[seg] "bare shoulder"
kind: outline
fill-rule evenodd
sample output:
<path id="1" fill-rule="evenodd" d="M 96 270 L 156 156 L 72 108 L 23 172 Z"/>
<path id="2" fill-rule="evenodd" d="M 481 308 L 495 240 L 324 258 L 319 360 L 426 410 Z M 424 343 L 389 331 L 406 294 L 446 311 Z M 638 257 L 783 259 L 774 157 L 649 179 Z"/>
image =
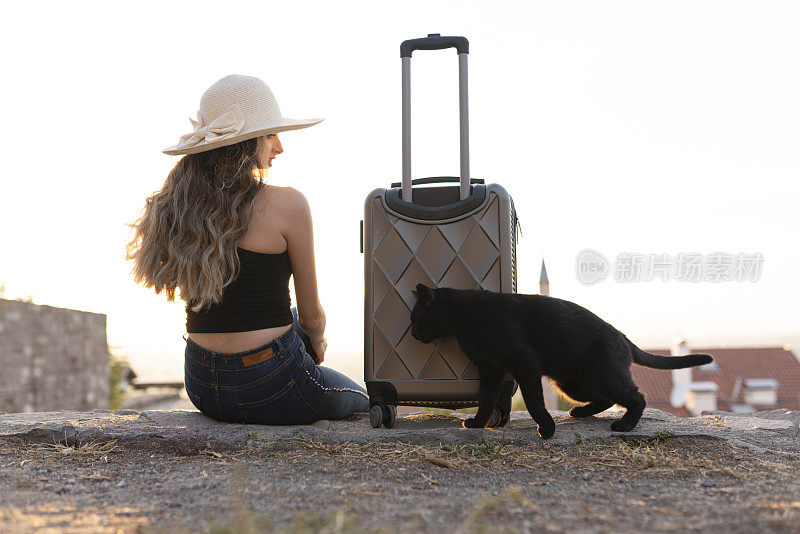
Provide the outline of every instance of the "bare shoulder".
<path id="1" fill-rule="evenodd" d="M 255 204 L 255 209 L 262 215 L 274 220 L 282 218 L 289 212 L 295 211 L 308 205 L 306 198 L 301 192 L 291 187 L 284 187 L 269 185 L 264 185 L 263 189 L 259 192 Z"/>
<path id="2" fill-rule="evenodd" d="M 307 226 L 304 222 L 308 218 L 302 214 L 307 212 L 308 203 L 302 193 L 293 188 L 265 185 L 256 197 L 248 230 L 244 236 L 240 239 L 239 246 L 259 252 L 270 253 L 279 253 L 287 248 L 287 236 Z"/>
<path id="3" fill-rule="evenodd" d="M 282 187 L 277 189 L 273 196 L 273 201 L 277 210 L 281 211 L 281 220 L 285 221 L 292 225 L 299 224 L 308 221 L 311 217 L 311 209 L 305 195 L 293 187 Z"/>
<path id="4" fill-rule="evenodd" d="M 262 194 L 262 210 L 264 219 L 285 229 L 290 229 L 297 225 L 301 225 L 310 219 L 310 211 L 309 204 L 304 194 L 292 187 L 283 187 L 267 185 Z"/>
<path id="5" fill-rule="evenodd" d="M 291 187 L 285 187 L 266 185 L 261 194 L 262 204 L 265 210 L 269 211 L 274 215 L 280 212 L 286 213 L 301 210 L 308 209 L 308 203 L 306 197 L 299 191 Z"/>

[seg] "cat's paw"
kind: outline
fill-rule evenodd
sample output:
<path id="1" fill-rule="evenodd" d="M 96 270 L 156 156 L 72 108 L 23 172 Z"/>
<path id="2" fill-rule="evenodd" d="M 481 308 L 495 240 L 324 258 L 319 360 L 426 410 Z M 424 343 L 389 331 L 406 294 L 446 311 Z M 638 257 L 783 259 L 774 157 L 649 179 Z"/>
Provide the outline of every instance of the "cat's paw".
<path id="1" fill-rule="evenodd" d="M 555 429 L 555 423 L 552 421 L 538 425 L 538 433 L 542 439 L 548 439 L 554 435 Z"/>
<path id="2" fill-rule="evenodd" d="M 631 432 L 636 425 L 624 420 L 623 418 L 619 420 L 615 421 L 611 425 L 611 430 L 618 432 Z"/>
<path id="3" fill-rule="evenodd" d="M 588 406 L 575 406 L 569 411 L 569 415 L 576 418 L 587 417 L 594 414 L 589 411 Z"/>
<path id="4" fill-rule="evenodd" d="M 483 428 L 485 425 L 485 423 L 482 423 L 478 421 L 477 422 L 475 417 L 472 417 L 467 419 L 463 421 L 463 426 L 466 428 Z"/>

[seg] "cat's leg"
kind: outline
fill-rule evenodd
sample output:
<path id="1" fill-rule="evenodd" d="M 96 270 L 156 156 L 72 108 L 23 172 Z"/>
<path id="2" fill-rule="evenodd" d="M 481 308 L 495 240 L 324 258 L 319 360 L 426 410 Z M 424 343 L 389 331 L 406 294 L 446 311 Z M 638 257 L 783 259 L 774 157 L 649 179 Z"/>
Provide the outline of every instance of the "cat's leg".
<path id="1" fill-rule="evenodd" d="M 533 376 L 515 376 L 520 386 L 526 406 L 531 416 L 538 425 L 538 433 L 544 439 L 548 439 L 554 434 L 555 428 L 555 423 L 545 406 L 541 380 L 541 375 L 537 374 Z"/>
<path id="2" fill-rule="evenodd" d="M 613 406 L 614 402 L 594 401 L 586 405 L 573 407 L 569 412 L 570 416 L 579 418 L 582 417 L 588 417 L 597 414 L 606 410 Z"/>
<path id="3" fill-rule="evenodd" d="M 641 417 L 646 405 L 645 400 L 631 380 L 630 387 L 625 394 L 616 402 L 626 408 L 626 412 L 619 420 L 612 422 L 611 429 L 618 432 L 628 432 L 634 429 Z"/>
<path id="4" fill-rule="evenodd" d="M 611 400 L 627 409 L 625 413 L 619 420 L 612 422 L 611 429 L 620 432 L 629 432 L 635 427 L 641 417 L 646 405 L 644 398 L 633 381 L 629 368 L 618 366 L 620 367 L 611 367 L 595 373 L 596 385 L 600 391 L 602 398 Z"/>
<path id="5" fill-rule="evenodd" d="M 507 361 L 509 371 L 519 384 L 527 408 L 531 416 L 538 425 L 538 433 L 544 439 L 551 438 L 555 430 L 555 423 L 545 406 L 542 385 L 542 374 L 538 356 L 530 346 L 520 346 L 516 358 Z"/>
<path id="6" fill-rule="evenodd" d="M 501 368 L 491 364 L 482 362 L 480 363 L 475 362 L 478 368 L 480 382 L 479 385 L 479 407 L 478 411 L 474 417 L 464 421 L 464 426 L 470 428 L 482 428 L 486 426 L 498 401 L 503 383 L 503 379 L 505 371 Z"/>
<path id="7" fill-rule="evenodd" d="M 523 351 L 522 355 L 509 363 L 509 370 L 519 384 L 526 406 L 531 416 L 538 425 L 538 433 L 544 440 L 553 436 L 555 429 L 555 423 L 545 406 L 542 385 L 542 375 L 535 353 L 531 351 Z"/>

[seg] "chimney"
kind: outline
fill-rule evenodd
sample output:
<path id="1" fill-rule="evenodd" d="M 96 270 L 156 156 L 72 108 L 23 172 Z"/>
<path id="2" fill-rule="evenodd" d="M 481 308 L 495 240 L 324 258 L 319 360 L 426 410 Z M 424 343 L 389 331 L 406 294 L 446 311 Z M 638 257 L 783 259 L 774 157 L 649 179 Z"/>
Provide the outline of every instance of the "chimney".
<path id="1" fill-rule="evenodd" d="M 549 281 L 545 265 L 544 258 L 542 261 L 540 276 L 539 284 L 540 294 L 542 295 L 549 296 L 550 292 L 549 291 Z"/>
<path id="2" fill-rule="evenodd" d="M 698 416 L 704 411 L 716 411 L 717 407 L 717 384 L 708 380 L 703 382 L 693 382 L 690 386 L 685 405 L 692 416 Z"/>
<path id="3" fill-rule="evenodd" d="M 744 379 L 744 402 L 749 405 L 754 407 L 761 408 L 774 407 L 777 403 L 777 392 L 778 382 L 774 379 Z"/>
<path id="4" fill-rule="evenodd" d="M 690 392 L 690 387 L 692 383 L 692 371 L 690 367 L 683 369 L 676 369 L 672 370 L 672 390 L 670 396 L 670 405 L 677 408 L 685 405 Z M 680 339 L 672 346 L 670 351 L 672 356 L 683 356 L 691 354 L 687 343 L 684 339 Z"/>

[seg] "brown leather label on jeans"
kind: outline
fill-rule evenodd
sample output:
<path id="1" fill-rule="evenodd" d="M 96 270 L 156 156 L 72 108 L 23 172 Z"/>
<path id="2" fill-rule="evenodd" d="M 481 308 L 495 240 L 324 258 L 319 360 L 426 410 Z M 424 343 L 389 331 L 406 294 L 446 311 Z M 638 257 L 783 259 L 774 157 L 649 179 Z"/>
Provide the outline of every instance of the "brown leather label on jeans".
<path id="1" fill-rule="evenodd" d="M 257 364 L 272 358 L 274 354 L 271 348 L 265 350 L 248 356 L 242 357 L 242 360 L 245 366 L 249 366 Z"/>

